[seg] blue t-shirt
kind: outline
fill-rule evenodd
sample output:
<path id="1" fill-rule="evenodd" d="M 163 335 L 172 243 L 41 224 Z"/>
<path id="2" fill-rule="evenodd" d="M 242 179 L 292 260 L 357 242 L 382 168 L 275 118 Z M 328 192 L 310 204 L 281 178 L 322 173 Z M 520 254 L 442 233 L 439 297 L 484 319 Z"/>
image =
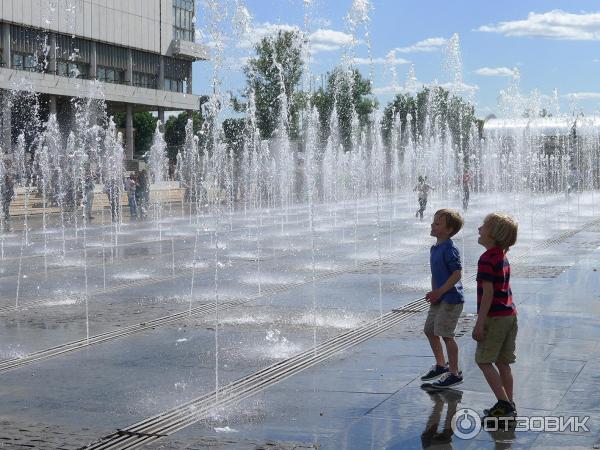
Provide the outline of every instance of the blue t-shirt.
<path id="1" fill-rule="evenodd" d="M 434 289 L 440 288 L 456 270 L 461 270 L 462 266 L 460 256 L 460 252 L 451 239 L 448 239 L 440 244 L 432 246 L 430 252 L 430 264 Z M 464 303 L 463 285 L 459 280 L 452 288 L 442 295 L 441 300 L 451 304 L 457 304 Z"/>

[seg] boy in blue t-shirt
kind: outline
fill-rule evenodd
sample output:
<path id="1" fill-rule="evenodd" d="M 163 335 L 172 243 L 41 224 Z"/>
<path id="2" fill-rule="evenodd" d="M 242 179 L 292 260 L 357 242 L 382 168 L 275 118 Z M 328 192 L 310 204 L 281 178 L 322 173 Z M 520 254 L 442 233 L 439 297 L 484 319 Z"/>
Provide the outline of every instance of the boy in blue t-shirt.
<path id="1" fill-rule="evenodd" d="M 457 211 L 449 209 L 441 209 L 435 213 L 431 228 L 431 235 L 437 239 L 436 244 L 431 247 L 430 254 L 431 277 L 432 290 L 426 294 L 426 299 L 431 303 L 424 328 L 424 332 L 430 343 L 436 362 L 428 372 L 421 377 L 422 381 L 428 382 L 436 380 L 430 385 L 435 388 L 445 389 L 459 384 L 463 382 L 462 372 L 458 369 L 458 346 L 454 338 L 455 329 L 463 308 L 464 301 L 463 288 L 461 283 L 462 267 L 459 251 L 451 239 L 462 228 L 464 221 Z M 448 365 L 446 362 L 440 337 L 444 340 L 448 357 Z"/>

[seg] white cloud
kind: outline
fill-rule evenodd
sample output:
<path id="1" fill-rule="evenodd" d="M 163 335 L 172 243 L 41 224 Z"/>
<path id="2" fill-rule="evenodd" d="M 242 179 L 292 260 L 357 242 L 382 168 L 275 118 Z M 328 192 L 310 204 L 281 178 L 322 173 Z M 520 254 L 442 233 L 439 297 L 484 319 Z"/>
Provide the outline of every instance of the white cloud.
<path id="1" fill-rule="evenodd" d="M 373 88 L 373 93 L 376 95 L 386 95 L 393 94 L 404 93 L 405 91 L 403 87 L 399 85 L 388 85 L 386 86 L 382 86 Z"/>
<path id="2" fill-rule="evenodd" d="M 575 92 L 573 93 L 569 93 L 564 95 L 564 97 L 574 100 L 600 100 L 600 92 Z"/>
<path id="3" fill-rule="evenodd" d="M 474 71 L 475 74 L 482 76 L 493 76 L 510 77 L 514 77 L 519 71 L 505 67 L 497 67 L 495 68 L 483 67 Z"/>
<path id="4" fill-rule="evenodd" d="M 432 52 L 437 51 L 443 47 L 447 42 L 446 38 L 437 37 L 433 38 L 428 38 L 420 41 L 412 45 L 407 47 L 402 47 L 396 48 L 391 52 L 398 53 L 407 53 L 428 52 Z"/>
<path id="5" fill-rule="evenodd" d="M 470 95 L 474 93 L 479 90 L 479 85 L 472 85 L 462 82 L 458 86 L 453 82 L 446 82 L 448 83 L 439 84 L 439 86 L 452 92 L 465 93 Z"/>
<path id="6" fill-rule="evenodd" d="M 589 41 L 600 40 L 600 13 L 588 13 L 574 14 L 557 9 L 544 13 L 540 13 L 530 12 L 525 20 L 519 20 L 503 22 L 496 24 L 480 26 L 476 31 L 498 33 L 508 36 L 531 36 L 565 40 L 584 40 Z"/>
<path id="7" fill-rule="evenodd" d="M 324 43 L 311 43 L 310 48 L 310 52 L 314 54 L 314 53 L 327 52 L 336 51 L 340 49 L 339 45 L 328 44 Z"/>
<path id="8" fill-rule="evenodd" d="M 410 61 L 402 58 L 390 57 L 383 58 L 381 57 L 370 59 L 369 58 L 355 57 L 352 62 L 357 65 L 370 65 L 371 63 L 375 65 L 385 65 L 390 66 L 401 65 L 410 63 Z"/>
<path id="9" fill-rule="evenodd" d="M 263 38 L 267 36 L 274 35 L 280 31 L 300 31 L 299 26 L 288 24 L 274 24 L 269 22 L 265 22 L 253 27 L 249 28 L 248 32 L 245 36 L 241 37 L 238 43 L 238 48 L 251 48 Z"/>
<path id="10" fill-rule="evenodd" d="M 351 35 L 340 31 L 324 28 L 320 28 L 309 35 L 308 39 L 310 43 L 310 52 L 313 53 L 337 51 L 343 47 L 351 44 L 353 39 Z M 265 37 L 274 35 L 280 31 L 293 31 L 302 32 L 298 26 L 290 24 L 275 24 L 266 22 L 249 29 L 248 33 L 239 41 L 238 47 L 247 49 L 251 48 L 262 39 Z"/>
<path id="11" fill-rule="evenodd" d="M 600 58 L 596 58 L 592 60 L 594 61 L 592 62 L 596 63 L 600 63 Z"/>
<path id="12" fill-rule="evenodd" d="M 352 41 L 353 37 L 349 34 L 342 32 L 330 29 L 318 29 L 309 36 L 310 41 L 314 43 L 323 43 L 331 45 L 336 45 L 340 46 L 349 45 Z"/>
<path id="13" fill-rule="evenodd" d="M 473 94 L 479 90 L 479 86 L 462 83 L 457 87 L 455 83 L 448 83 L 440 84 L 436 82 L 428 83 L 424 83 L 416 81 L 413 86 L 419 90 L 423 87 L 430 87 L 430 88 L 438 86 L 455 93 L 460 93 Z M 406 86 L 395 84 L 390 84 L 390 85 L 375 87 L 372 92 L 376 95 L 385 95 L 411 92 Z"/>

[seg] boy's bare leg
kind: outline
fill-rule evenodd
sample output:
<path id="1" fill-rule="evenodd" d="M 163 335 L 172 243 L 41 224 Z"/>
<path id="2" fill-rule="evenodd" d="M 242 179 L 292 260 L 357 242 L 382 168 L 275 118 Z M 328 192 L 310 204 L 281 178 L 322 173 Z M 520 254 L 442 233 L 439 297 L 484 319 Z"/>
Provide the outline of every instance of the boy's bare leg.
<path id="1" fill-rule="evenodd" d="M 504 390 L 507 396 L 509 401 L 513 402 L 513 378 L 511 369 L 510 365 L 501 363 L 496 363 Z"/>
<path id="2" fill-rule="evenodd" d="M 425 333 L 428 339 L 436 361 L 436 364 L 440 366 L 444 366 L 445 364 L 443 349 L 441 342 L 440 337 L 432 334 Z"/>
<path id="3" fill-rule="evenodd" d="M 479 363 L 478 365 L 482 371 L 487 382 L 490 387 L 498 400 L 510 401 L 505 390 L 503 386 L 502 380 L 499 373 L 494 366 L 490 363 Z"/>
<path id="4" fill-rule="evenodd" d="M 453 337 L 442 337 L 445 343 L 448 356 L 449 370 L 454 374 L 458 375 L 458 358 L 459 350 L 456 341 Z"/>

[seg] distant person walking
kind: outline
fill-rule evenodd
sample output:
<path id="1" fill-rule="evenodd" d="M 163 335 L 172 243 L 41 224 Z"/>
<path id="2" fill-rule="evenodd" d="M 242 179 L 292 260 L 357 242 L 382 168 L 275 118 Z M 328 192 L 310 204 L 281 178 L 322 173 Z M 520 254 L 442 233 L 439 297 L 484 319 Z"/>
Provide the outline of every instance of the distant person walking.
<path id="1" fill-rule="evenodd" d="M 136 195 L 139 208 L 139 216 L 143 219 L 147 218 L 149 207 L 149 199 L 150 195 L 149 188 L 149 179 L 148 175 L 147 170 L 143 169 L 140 173 L 136 190 Z"/>
<path id="2" fill-rule="evenodd" d="M 425 210 L 427 205 L 428 195 L 433 188 L 427 184 L 427 177 L 419 176 L 417 185 L 414 187 L 413 191 L 416 191 L 418 194 L 418 198 L 419 208 L 416 212 L 415 217 L 419 217 L 423 221 L 423 214 Z"/>
<path id="3" fill-rule="evenodd" d="M 11 223 L 10 210 L 10 205 L 13 199 L 14 195 L 14 180 L 8 171 L 5 175 L 1 185 L 1 195 L 2 205 L 4 224 L 4 231 L 8 232 L 12 231 Z"/>
<path id="4" fill-rule="evenodd" d="M 134 174 L 131 174 L 129 178 L 125 182 L 125 188 L 128 198 L 128 203 L 130 211 L 131 220 L 137 220 L 138 215 L 137 211 L 136 190 L 138 186 L 136 179 Z"/>
<path id="5" fill-rule="evenodd" d="M 104 191 L 107 195 L 109 201 L 111 213 L 111 219 L 113 223 L 119 222 L 120 218 L 120 191 L 119 180 L 113 178 L 109 178 L 105 184 Z"/>
<path id="6" fill-rule="evenodd" d="M 462 195 L 463 209 L 465 212 L 468 208 L 470 197 L 471 174 L 469 170 L 465 170 L 463 174 L 462 181 Z"/>
<path id="7" fill-rule="evenodd" d="M 85 181 L 84 190 L 84 208 L 85 216 L 86 220 L 91 221 L 93 218 L 91 214 L 92 212 L 94 197 L 94 191 L 95 185 L 93 176 L 89 173 Z"/>

